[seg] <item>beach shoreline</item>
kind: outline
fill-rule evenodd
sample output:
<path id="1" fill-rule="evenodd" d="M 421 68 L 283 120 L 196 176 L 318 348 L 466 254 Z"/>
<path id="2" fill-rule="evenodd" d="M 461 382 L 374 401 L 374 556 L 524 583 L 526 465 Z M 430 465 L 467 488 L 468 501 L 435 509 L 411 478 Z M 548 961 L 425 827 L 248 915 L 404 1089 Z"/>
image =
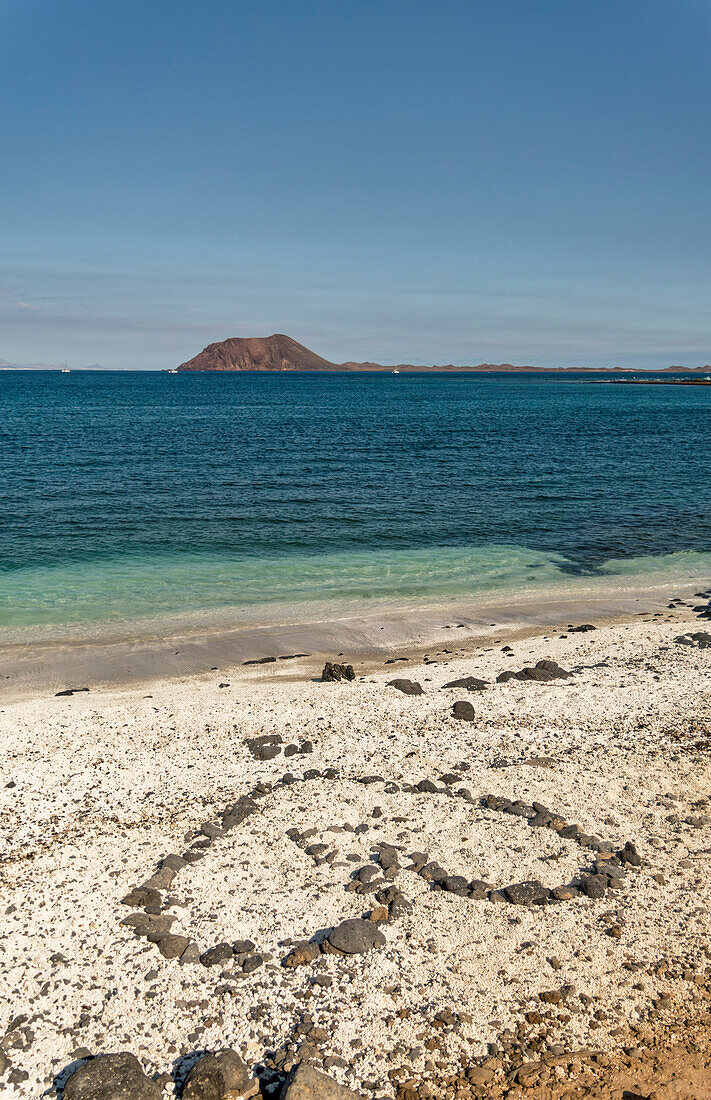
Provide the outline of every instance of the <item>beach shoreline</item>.
<path id="1" fill-rule="evenodd" d="M 262 626 L 257 619 L 237 628 L 166 632 L 164 636 L 151 632 L 130 637 L 59 639 L 46 643 L 0 642 L 0 701 L 71 687 L 117 687 L 170 677 L 196 676 L 218 669 L 226 674 L 247 663 L 265 662 L 264 673 L 277 672 L 266 659 L 273 658 L 280 675 L 303 675 L 304 669 L 319 673 L 323 662 L 335 654 L 377 668 L 394 655 L 418 661 L 432 648 L 453 645 L 457 651 L 472 653 L 500 638 L 511 641 L 545 630 L 558 631 L 590 621 L 603 626 L 628 621 L 640 616 L 684 613 L 667 605 L 674 598 L 693 603 L 707 589 L 709 581 L 681 578 L 652 585 L 622 584 L 618 578 L 606 589 L 576 593 L 574 589 L 554 594 L 529 591 L 507 599 L 499 593 L 472 600 L 451 599 L 447 602 L 378 603 L 354 614 L 314 617 L 317 606 L 308 608 L 312 618 L 292 618 L 270 608 L 271 620 Z"/>

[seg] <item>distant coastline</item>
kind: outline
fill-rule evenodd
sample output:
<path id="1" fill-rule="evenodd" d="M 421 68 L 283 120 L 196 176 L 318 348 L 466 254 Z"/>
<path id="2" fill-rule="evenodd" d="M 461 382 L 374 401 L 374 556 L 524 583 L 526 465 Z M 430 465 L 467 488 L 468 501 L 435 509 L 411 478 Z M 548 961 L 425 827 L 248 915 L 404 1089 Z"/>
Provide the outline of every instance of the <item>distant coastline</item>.
<path id="1" fill-rule="evenodd" d="M 560 374 L 587 373 L 591 374 L 640 373 L 637 368 L 609 367 L 545 367 L 525 365 L 479 363 L 475 365 L 427 365 L 405 364 L 385 365 L 367 361 L 363 362 L 349 361 L 337 363 L 326 360 L 285 334 L 273 334 L 267 337 L 232 338 L 206 346 L 199 354 L 176 368 L 177 372 L 260 372 L 307 371 L 330 372 L 466 373 L 523 373 Z M 697 373 L 711 372 L 711 365 L 693 368 L 671 366 L 660 369 L 654 373 Z"/>

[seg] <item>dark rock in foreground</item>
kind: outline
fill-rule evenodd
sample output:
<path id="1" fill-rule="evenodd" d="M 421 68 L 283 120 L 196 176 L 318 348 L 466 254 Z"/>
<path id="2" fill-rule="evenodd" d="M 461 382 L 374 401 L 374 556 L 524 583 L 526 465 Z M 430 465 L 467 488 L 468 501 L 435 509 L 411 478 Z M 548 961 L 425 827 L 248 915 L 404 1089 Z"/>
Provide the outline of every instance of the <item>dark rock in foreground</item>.
<path id="1" fill-rule="evenodd" d="M 259 1084 L 256 1078 L 252 1077 L 243 1061 L 236 1052 L 228 1049 L 214 1054 L 204 1055 L 190 1070 L 182 1094 L 183 1100 L 234 1100 L 238 1097 L 252 1097 L 259 1093 Z"/>
<path id="2" fill-rule="evenodd" d="M 458 701 L 453 704 L 452 714 L 455 719 L 471 722 L 476 721 L 476 712 L 474 707 L 469 701 Z"/>
<path id="3" fill-rule="evenodd" d="M 115 1054 L 101 1055 L 83 1064 L 69 1078 L 64 1089 L 64 1100 L 161 1100 L 162 1092 L 159 1086 L 145 1075 L 138 1060 L 133 1054 L 124 1052 Z"/>
<path id="4" fill-rule="evenodd" d="M 293 1068 L 286 1079 L 280 1095 L 280 1100 L 354 1100 L 357 1094 L 304 1062 L 301 1062 Z"/>
<path id="5" fill-rule="evenodd" d="M 410 679 L 395 679 L 387 683 L 387 686 L 392 686 L 404 694 L 415 696 L 424 694 L 424 690 L 419 682 L 408 680 Z"/>

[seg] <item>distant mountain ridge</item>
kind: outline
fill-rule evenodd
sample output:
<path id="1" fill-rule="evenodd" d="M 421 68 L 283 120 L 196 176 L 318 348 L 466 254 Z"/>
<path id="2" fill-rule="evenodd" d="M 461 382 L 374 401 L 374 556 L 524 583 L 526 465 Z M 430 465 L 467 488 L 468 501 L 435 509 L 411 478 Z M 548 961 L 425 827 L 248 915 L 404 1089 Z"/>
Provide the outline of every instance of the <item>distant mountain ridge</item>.
<path id="1" fill-rule="evenodd" d="M 383 365 L 371 362 L 347 362 L 338 364 L 324 359 L 292 338 L 283 334 L 274 334 L 268 337 L 232 338 L 211 344 L 196 356 L 177 367 L 178 371 L 375 371 L 393 370 L 416 372 L 448 372 L 452 371 L 495 372 L 556 373 L 588 371 L 595 374 L 634 368 L 598 368 L 574 367 L 554 368 L 483 363 L 476 365 L 441 365 L 425 366 L 409 364 Z M 711 371 L 711 366 L 693 368 L 671 366 L 662 370 L 666 372 L 692 372 Z"/>
<path id="2" fill-rule="evenodd" d="M 93 364 L 88 366 L 80 367 L 68 368 L 65 364 L 57 365 L 42 363 L 34 363 L 26 364 L 14 363 L 0 357 L 0 370 L 17 370 L 40 371 L 44 370 L 59 371 L 68 369 L 77 370 L 106 370 L 101 364 Z"/>

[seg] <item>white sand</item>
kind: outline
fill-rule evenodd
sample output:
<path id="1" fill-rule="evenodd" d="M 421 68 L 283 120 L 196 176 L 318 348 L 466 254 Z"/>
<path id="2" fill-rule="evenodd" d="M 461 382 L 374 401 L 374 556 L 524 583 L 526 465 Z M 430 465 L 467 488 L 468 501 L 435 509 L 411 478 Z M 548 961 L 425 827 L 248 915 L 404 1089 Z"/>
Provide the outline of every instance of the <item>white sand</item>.
<path id="1" fill-rule="evenodd" d="M 191 679 L 55 699 L 48 691 L 0 708 L 2 865 L 0 872 L 0 1036 L 19 1013 L 28 1016 L 33 1038 L 27 1049 L 8 1049 L 11 1064 L 30 1075 L 8 1093 L 38 1097 L 82 1046 L 96 1053 L 128 1048 L 153 1072 L 169 1071 L 181 1054 L 233 1045 L 255 1061 L 286 1041 L 301 1012 L 308 1011 L 330 1037 L 323 1050 L 347 1059 L 333 1074 L 354 1086 L 373 1081 L 376 1095 L 388 1091 L 386 1069 L 406 1063 L 423 1073 L 428 1059 L 450 1066 L 462 1051 L 479 1053 L 543 991 L 567 984 L 597 999 L 588 1007 L 572 996 L 573 1015 L 550 1041 L 614 1047 L 610 1029 L 637 1016 L 666 981 L 628 972 L 621 963 L 684 957 L 687 965 L 705 967 L 709 930 L 711 827 L 692 828 L 684 818 L 710 812 L 711 652 L 673 644 L 681 629 L 706 627 L 681 611 L 672 623 L 631 622 L 583 634 L 518 640 L 513 659 L 496 648 L 431 664 L 383 666 L 350 685 L 314 683 L 308 662 L 215 672 Z M 396 883 L 414 902 L 412 913 L 385 927 L 386 947 L 356 959 L 322 958 L 315 967 L 283 970 L 281 939 L 300 938 L 370 909 L 369 898 L 343 891 L 358 855 L 366 862 L 374 839 L 428 852 L 451 872 L 502 885 L 535 877 L 550 886 L 567 882 L 588 862 L 578 845 L 514 818 L 440 795 L 393 793 L 352 781 L 369 773 L 405 783 L 440 776 L 461 762 L 471 765 L 462 782 L 476 797 L 487 792 L 543 803 L 604 840 L 634 840 L 647 866 L 618 893 L 529 910 L 432 892 L 418 875 L 403 870 Z M 219 977 L 223 968 L 182 967 L 118 924 L 128 911 L 119 898 L 150 876 L 161 856 L 186 849 L 185 835 L 258 782 L 334 766 L 343 778 L 284 786 L 260 802 L 260 812 L 213 845 L 205 859 L 180 873 L 169 893 L 178 902 L 176 927 L 205 949 L 221 940 L 251 938 L 274 961 L 233 984 Z M 471 673 L 488 679 L 546 656 L 582 669 L 570 682 L 493 684 L 483 693 L 438 690 L 445 681 Z M 312 739 L 314 752 L 260 764 L 247 752 L 246 737 L 278 732 L 286 743 Z M 449 1007 L 472 1018 L 444 1039 L 446 1053 L 423 1050 L 433 1014 Z M 335 866 L 318 865 L 285 835 L 291 826 L 318 829 L 312 840 L 339 849 Z M 385 684 L 396 675 L 418 679 L 428 694 L 407 698 Z M 473 725 L 452 719 L 451 703 L 466 697 L 479 716 Z M 368 833 L 328 832 L 328 827 L 369 823 Z M 590 1031 L 590 1015 L 601 1008 L 609 1015 L 603 1027 Z M 331 989 L 310 985 L 317 972 L 333 975 Z M 535 755 L 555 758 L 550 767 L 524 763 Z M 613 922 L 623 926 L 620 941 L 604 934 Z M 260 1020 L 250 1017 L 259 1004 L 267 1007 Z M 293 996 L 314 989 L 306 1003 Z"/>

